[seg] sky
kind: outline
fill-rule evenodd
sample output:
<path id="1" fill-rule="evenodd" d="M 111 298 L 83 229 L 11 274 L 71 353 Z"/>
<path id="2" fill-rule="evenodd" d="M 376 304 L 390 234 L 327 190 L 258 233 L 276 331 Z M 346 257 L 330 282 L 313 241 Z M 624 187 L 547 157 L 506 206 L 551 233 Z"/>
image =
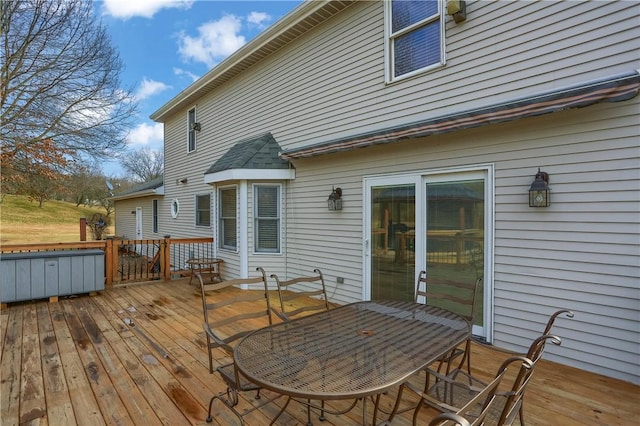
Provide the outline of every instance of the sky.
<path id="1" fill-rule="evenodd" d="M 135 150 L 145 147 L 161 151 L 163 140 L 163 125 L 150 120 L 150 115 L 228 56 L 299 5 L 302 1 L 284 0 L 241 1 L 193 0 L 102 0 L 94 2 L 96 14 L 101 22 L 107 29 L 124 65 L 121 81 L 122 88 L 130 90 L 138 99 L 139 111 L 127 140 L 128 147 Z M 103 172 L 110 177 L 124 177 L 125 173 L 116 161 L 103 163 Z"/>

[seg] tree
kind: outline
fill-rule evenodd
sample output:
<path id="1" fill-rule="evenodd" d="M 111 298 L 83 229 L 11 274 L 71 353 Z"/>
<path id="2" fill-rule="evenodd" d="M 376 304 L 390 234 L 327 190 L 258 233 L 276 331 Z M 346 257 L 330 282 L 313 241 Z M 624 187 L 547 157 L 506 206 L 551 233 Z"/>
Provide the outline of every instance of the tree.
<path id="1" fill-rule="evenodd" d="M 134 98 L 130 91 L 121 89 L 119 78 L 123 65 L 104 27 L 95 18 L 92 2 L 81 0 L 3 0 L 0 4 L 0 123 L 0 157 L 3 169 L 10 166 L 10 175 L 28 172 L 21 168 L 39 164 L 47 164 L 50 170 L 57 170 L 65 167 L 70 159 L 85 160 L 89 157 L 99 159 L 110 157 L 121 151 L 125 144 L 126 133 L 136 109 Z"/>
<path id="2" fill-rule="evenodd" d="M 145 182 L 156 178 L 162 176 L 163 172 L 164 162 L 163 152 L 158 150 L 154 150 L 148 147 L 144 147 L 138 150 L 132 150 L 120 157 L 120 165 L 133 177 L 137 177 L 140 182 Z"/>
<path id="3" fill-rule="evenodd" d="M 53 171 L 43 164 L 38 164 L 30 168 L 28 176 L 24 179 L 19 180 L 20 193 L 26 194 L 31 202 L 37 201 L 41 209 L 44 203 L 50 199 L 60 195 L 65 189 L 64 178 L 52 179 Z"/>

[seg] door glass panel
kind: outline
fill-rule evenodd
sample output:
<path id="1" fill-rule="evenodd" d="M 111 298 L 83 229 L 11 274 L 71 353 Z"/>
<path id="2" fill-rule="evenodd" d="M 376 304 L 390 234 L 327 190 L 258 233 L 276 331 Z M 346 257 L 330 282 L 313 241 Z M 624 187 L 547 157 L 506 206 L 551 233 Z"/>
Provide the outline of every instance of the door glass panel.
<path id="1" fill-rule="evenodd" d="M 371 223 L 369 240 L 371 244 L 371 299 L 413 300 L 414 296 L 415 256 L 415 184 L 407 185 L 381 186 L 371 187 Z"/>
<path id="2" fill-rule="evenodd" d="M 476 298 L 475 325 L 483 327 L 484 273 L 484 236 L 485 230 L 484 179 L 426 183 L 426 225 L 427 229 L 426 248 L 428 285 L 437 285 L 442 287 L 442 292 L 451 291 L 455 292 L 455 286 L 446 284 L 453 282 L 473 282 L 478 278 L 483 278 Z M 448 309 L 455 310 L 454 306 L 444 306 Z"/>

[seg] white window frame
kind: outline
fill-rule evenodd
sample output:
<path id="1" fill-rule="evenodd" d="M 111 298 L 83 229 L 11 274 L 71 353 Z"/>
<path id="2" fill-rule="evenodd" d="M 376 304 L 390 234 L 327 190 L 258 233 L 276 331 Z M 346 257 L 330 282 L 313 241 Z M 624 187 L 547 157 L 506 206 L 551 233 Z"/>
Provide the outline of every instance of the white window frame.
<path id="1" fill-rule="evenodd" d="M 194 106 L 187 111 L 187 121 L 186 119 L 187 125 L 187 153 L 195 152 L 197 149 L 197 132 L 193 126 L 197 121 L 197 114 L 196 107 Z M 193 149 L 191 140 L 193 137 Z"/>
<path id="2" fill-rule="evenodd" d="M 253 213 L 253 223 L 254 227 L 253 238 L 254 239 L 253 250 L 254 254 L 281 254 L 283 245 L 282 238 L 282 185 L 277 183 L 261 183 L 252 185 Z M 257 207 L 258 192 L 261 188 L 265 188 L 268 187 L 270 188 L 277 187 L 277 216 L 274 218 L 262 218 L 258 217 L 258 205 Z M 276 220 L 278 223 L 278 234 L 277 236 L 278 246 L 277 250 L 269 249 L 262 249 L 258 247 L 259 221 L 263 220 Z"/>
<path id="3" fill-rule="evenodd" d="M 239 207 L 240 193 L 239 189 L 237 185 L 232 185 L 228 186 L 222 186 L 217 189 L 217 226 L 218 248 L 235 252 L 238 252 L 239 246 L 239 227 L 240 219 L 239 215 L 240 211 Z M 221 193 L 228 190 L 234 190 L 236 197 L 235 213 L 236 233 L 235 246 L 225 245 L 224 242 L 224 237 L 223 233 L 224 231 L 223 220 L 227 219 L 231 219 L 231 217 L 226 218 L 222 216 L 223 200 Z"/>
<path id="4" fill-rule="evenodd" d="M 385 64 L 385 78 L 387 83 L 390 83 L 408 78 L 442 67 L 446 64 L 445 41 L 445 18 L 442 0 L 438 0 L 438 12 L 435 14 L 421 21 L 417 22 L 394 33 L 392 31 L 392 4 L 393 0 L 385 0 L 384 24 L 385 42 L 384 48 Z M 430 65 L 399 76 L 394 76 L 395 61 L 393 45 L 396 38 L 428 25 L 439 20 L 440 40 L 440 61 Z"/>
<path id="5" fill-rule="evenodd" d="M 211 193 L 207 192 L 208 193 L 201 193 L 195 194 L 194 199 L 194 223 L 196 227 L 211 228 L 211 214 L 212 210 L 211 208 L 212 204 L 212 200 Z M 208 205 L 209 205 L 208 211 L 209 223 L 207 224 L 203 224 L 198 222 L 199 215 L 198 214 L 200 210 L 199 207 L 199 199 L 202 197 L 206 197 L 209 196 L 209 201 Z"/>

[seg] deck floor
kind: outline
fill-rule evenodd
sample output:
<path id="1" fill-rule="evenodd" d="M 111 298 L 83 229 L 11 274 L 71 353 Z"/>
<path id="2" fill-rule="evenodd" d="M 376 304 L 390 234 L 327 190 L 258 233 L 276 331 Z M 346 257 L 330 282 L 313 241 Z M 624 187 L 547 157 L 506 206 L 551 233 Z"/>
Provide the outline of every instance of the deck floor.
<path id="1" fill-rule="evenodd" d="M 185 280 L 161 282 L 109 289 L 94 296 L 81 296 L 62 299 L 56 302 L 43 301 L 11 304 L 0 312 L 0 369 L 0 422 L 3 426 L 23 424 L 76 425 L 175 425 L 204 424 L 209 397 L 225 388 L 218 376 L 209 374 L 204 339 L 199 292 Z M 640 419 L 640 387 L 627 383 L 543 360 L 537 369 L 525 398 L 525 418 L 528 425 L 627 425 Z M 473 371 L 480 377 L 489 377 L 507 355 L 474 343 L 472 350 Z M 245 418 L 248 426 L 267 425 L 282 403 L 283 399 L 250 414 Z M 313 421 L 317 425 L 357 425 L 361 420 L 363 409 L 359 406 L 346 416 L 327 416 L 327 422 Z M 306 424 L 306 409 L 292 402 L 277 425 Z M 237 419 L 221 404 L 215 403 L 215 425 L 238 425 Z M 409 414 L 395 418 L 393 425 L 410 425 L 411 419 Z M 427 424 L 431 411 L 422 410 L 419 424 Z M 253 400 L 250 395 L 240 403 L 240 410 L 249 407 Z M 390 405 L 393 395 L 389 394 L 385 404 Z M 225 358 L 220 351 L 219 360 Z"/>

